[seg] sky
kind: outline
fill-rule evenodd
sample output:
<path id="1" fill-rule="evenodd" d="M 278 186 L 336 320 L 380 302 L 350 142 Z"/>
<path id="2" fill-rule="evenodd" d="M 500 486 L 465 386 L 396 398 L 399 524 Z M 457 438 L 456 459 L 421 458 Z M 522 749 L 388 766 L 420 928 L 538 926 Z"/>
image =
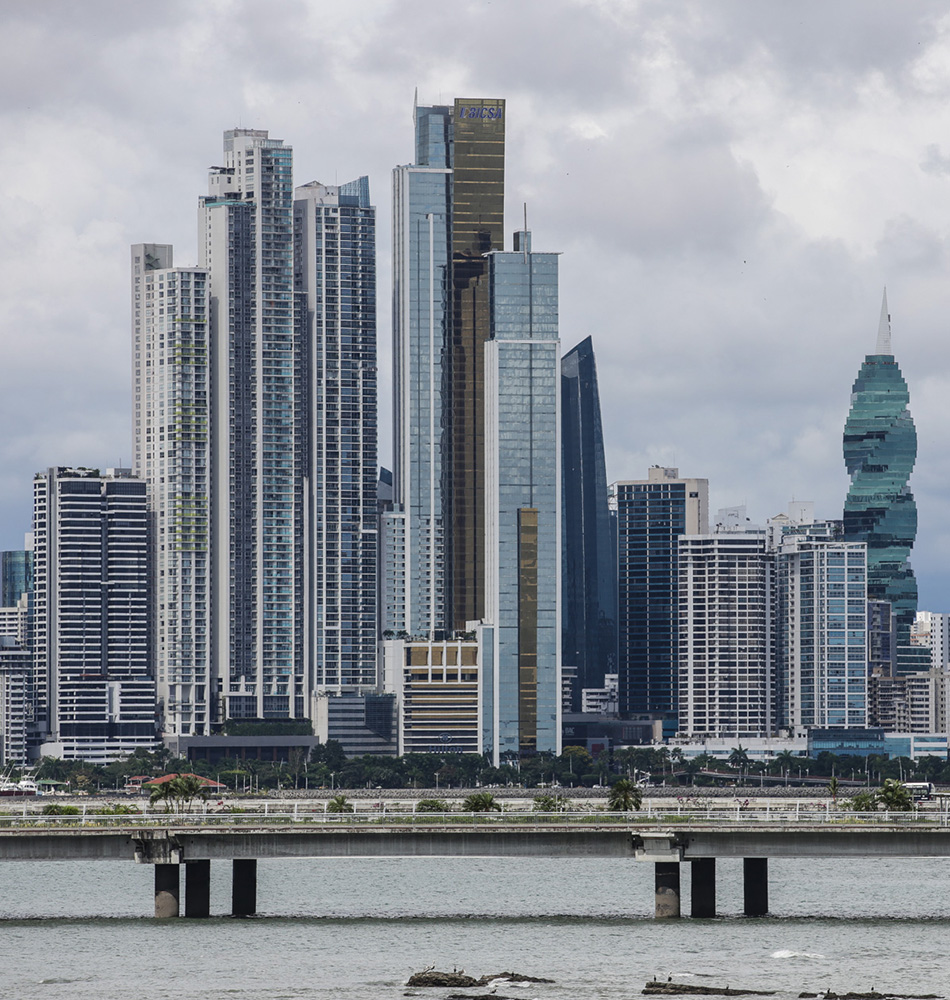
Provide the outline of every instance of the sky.
<path id="1" fill-rule="evenodd" d="M 813 500 L 821 517 L 839 517 L 848 485 L 840 445 L 853 380 L 876 339 L 883 288 L 887 287 L 895 355 L 909 384 L 920 449 L 911 483 L 920 511 L 913 561 L 924 609 L 950 612 L 950 453 L 944 445 L 950 411 L 950 11 L 932 0 L 493 0 L 201 0 L 142 4 L 119 0 L 4 0 L 0 22 L 0 548 L 18 548 L 30 524 L 33 473 L 52 465 L 116 466 L 130 461 L 129 244 L 174 243 L 176 264 L 195 264 L 197 198 L 207 190 L 207 168 L 222 161 L 222 132 L 236 126 L 267 129 L 294 147 L 295 182 L 341 183 L 367 173 L 378 217 L 381 461 L 389 458 L 391 168 L 413 160 L 412 107 L 471 96 L 507 99 L 506 230 L 521 228 L 525 204 L 535 250 L 560 251 L 560 328 L 564 352 L 590 334 L 599 369 L 609 480 L 642 479 L 654 463 L 709 479 L 711 508 L 745 503 L 754 522 L 783 511 L 791 499 Z"/>

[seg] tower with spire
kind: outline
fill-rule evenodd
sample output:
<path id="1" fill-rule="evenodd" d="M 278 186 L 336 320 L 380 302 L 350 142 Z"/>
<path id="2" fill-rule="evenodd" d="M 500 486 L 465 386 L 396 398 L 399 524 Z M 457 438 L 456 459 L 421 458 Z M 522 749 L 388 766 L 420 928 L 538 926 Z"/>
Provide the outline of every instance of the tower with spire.
<path id="1" fill-rule="evenodd" d="M 917 441 L 915 427 L 909 409 L 909 391 L 891 350 L 891 329 L 885 288 L 875 352 L 866 356 L 853 386 L 850 411 L 844 428 L 843 453 L 851 483 L 843 511 L 845 540 L 866 542 L 868 553 L 868 599 L 891 602 L 897 630 L 898 670 L 901 665 L 901 651 L 910 648 L 910 628 L 917 610 L 917 583 L 908 558 L 916 537 L 917 510 L 908 482 L 916 460 Z"/>

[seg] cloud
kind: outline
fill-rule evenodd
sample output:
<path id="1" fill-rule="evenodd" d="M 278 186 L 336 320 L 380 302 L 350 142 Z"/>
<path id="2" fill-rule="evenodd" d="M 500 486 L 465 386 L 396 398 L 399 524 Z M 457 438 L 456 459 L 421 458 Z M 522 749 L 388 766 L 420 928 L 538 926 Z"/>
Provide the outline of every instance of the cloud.
<path id="1" fill-rule="evenodd" d="M 94 4 L 48 2 L 6 6 L 0 16 L 1 129 L 0 248 L 0 393 L 6 418 L 0 452 L 0 547 L 17 546 L 29 520 L 32 473 L 53 463 L 112 465 L 129 453 L 128 244 L 139 241 L 171 242 L 182 265 L 195 260 L 196 203 L 209 165 L 220 160 L 222 130 L 238 124 L 265 128 L 294 146 L 296 181 L 342 181 L 367 173 L 378 209 L 380 361 L 384 389 L 389 371 L 390 170 L 412 158 L 411 111 L 416 87 L 422 104 L 483 93 L 507 98 L 507 229 L 520 225 L 524 201 L 537 248 L 561 251 L 561 333 L 565 349 L 591 334 L 597 352 L 611 478 L 640 478 L 655 461 L 710 478 L 713 507 L 745 501 L 754 521 L 781 510 L 791 496 L 815 499 L 819 514 L 836 516 L 848 488 L 839 443 L 854 375 L 874 341 L 881 290 L 887 283 L 897 355 L 910 385 L 921 448 L 913 485 L 921 512 L 915 561 L 925 607 L 950 610 L 948 473 L 943 442 L 950 415 L 950 360 L 946 346 L 950 158 L 940 145 L 950 128 L 950 20 L 939 2 L 732 0 L 686 0 L 674 7 L 660 0 L 531 0 L 447 4 L 433 0 L 353 0 L 345 6 L 307 0 L 213 0 L 144 6 L 101 0 Z M 388 402 L 381 401 L 381 456 L 389 456 Z"/>

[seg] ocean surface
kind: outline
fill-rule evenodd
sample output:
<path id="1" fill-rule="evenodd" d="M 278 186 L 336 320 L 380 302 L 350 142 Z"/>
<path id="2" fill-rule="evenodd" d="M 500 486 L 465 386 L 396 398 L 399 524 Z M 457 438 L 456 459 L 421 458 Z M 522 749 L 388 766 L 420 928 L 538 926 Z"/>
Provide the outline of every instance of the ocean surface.
<path id="1" fill-rule="evenodd" d="M 497 995 L 527 1000 L 570 1000 L 635 998 L 649 978 L 775 991 L 779 1000 L 796 997 L 800 991 L 848 990 L 950 995 L 950 860 L 770 861 L 770 917 L 741 917 L 741 861 L 718 862 L 720 918 L 706 920 L 653 921 L 653 865 L 604 859 L 355 859 L 260 861 L 257 918 L 229 918 L 230 864 L 212 864 L 212 913 L 223 914 L 206 920 L 153 920 L 152 868 L 121 862 L 0 862 L 0 997 L 21 1000 L 258 1000 L 262 998 L 357 1000 L 396 1000 L 409 994 L 443 1000 L 452 989 L 407 990 L 408 975 L 430 966 L 478 975 L 508 970 L 555 979 L 552 985 L 499 985 Z M 684 912 L 688 907 L 688 865 L 683 866 Z"/>

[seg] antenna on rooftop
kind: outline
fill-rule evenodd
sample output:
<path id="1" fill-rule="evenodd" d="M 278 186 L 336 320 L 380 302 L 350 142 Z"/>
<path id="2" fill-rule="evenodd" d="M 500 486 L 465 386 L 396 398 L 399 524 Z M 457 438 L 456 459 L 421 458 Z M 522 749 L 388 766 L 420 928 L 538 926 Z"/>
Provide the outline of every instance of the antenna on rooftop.
<path id="1" fill-rule="evenodd" d="M 528 257 L 528 235 L 527 212 L 527 205 L 526 201 L 523 203 L 524 221 L 523 238 L 522 240 L 524 261 L 527 265 Z"/>

